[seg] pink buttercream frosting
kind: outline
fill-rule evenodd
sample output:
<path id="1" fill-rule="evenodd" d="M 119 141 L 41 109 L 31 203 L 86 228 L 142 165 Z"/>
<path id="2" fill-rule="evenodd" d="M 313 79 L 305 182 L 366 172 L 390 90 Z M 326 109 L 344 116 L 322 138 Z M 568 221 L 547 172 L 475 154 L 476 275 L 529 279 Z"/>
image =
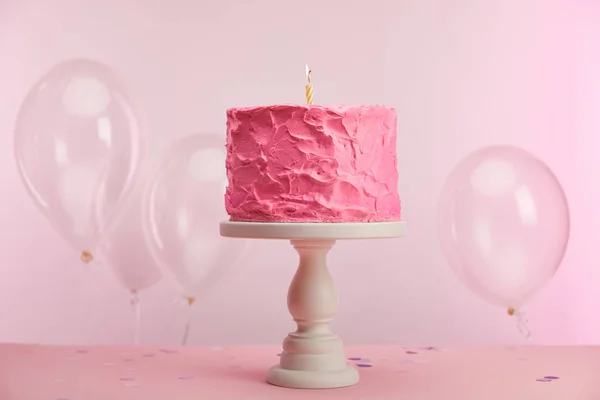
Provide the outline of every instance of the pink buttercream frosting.
<path id="1" fill-rule="evenodd" d="M 396 221 L 400 219 L 400 199 L 398 193 L 398 178 L 396 148 L 396 110 L 380 106 L 275 105 L 259 107 L 233 108 L 227 110 L 227 156 L 226 165 L 228 181 L 225 197 L 226 209 L 232 221 L 273 222 L 371 222 Z"/>

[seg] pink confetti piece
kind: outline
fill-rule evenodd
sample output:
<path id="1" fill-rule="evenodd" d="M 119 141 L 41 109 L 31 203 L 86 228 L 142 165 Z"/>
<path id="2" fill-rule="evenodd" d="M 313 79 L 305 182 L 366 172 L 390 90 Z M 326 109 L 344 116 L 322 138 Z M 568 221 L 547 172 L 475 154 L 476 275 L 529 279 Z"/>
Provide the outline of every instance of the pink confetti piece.
<path id="1" fill-rule="evenodd" d="M 179 379 L 182 380 L 192 380 L 196 378 L 193 376 L 180 376 Z"/>
<path id="2" fill-rule="evenodd" d="M 541 378 L 537 378 L 536 381 L 539 382 L 552 382 L 552 380 L 551 379 Z"/>
<path id="3" fill-rule="evenodd" d="M 76 353 L 81 354 L 85 354 L 89 353 L 89 351 L 84 349 L 79 349 L 81 350 L 77 350 Z"/>
<path id="4" fill-rule="evenodd" d="M 155 354 L 153 353 L 147 353 L 143 354 L 143 357 L 155 357 Z"/>
<path id="5" fill-rule="evenodd" d="M 125 377 L 121 377 L 120 380 L 123 381 L 133 381 L 136 379 L 133 377 L 127 376 Z"/>
<path id="6" fill-rule="evenodd" d="M 426 364 L 431 362 L 431 360 L 429 359 L 416 359 L 412 360 L 413 363 L 422 364 Z"/>
<path id="7" fill-rule="evenodd" d="M 125 359 L 122 361 L 127 362 L 131 362 L 135 360 L 131 359 Z"/>

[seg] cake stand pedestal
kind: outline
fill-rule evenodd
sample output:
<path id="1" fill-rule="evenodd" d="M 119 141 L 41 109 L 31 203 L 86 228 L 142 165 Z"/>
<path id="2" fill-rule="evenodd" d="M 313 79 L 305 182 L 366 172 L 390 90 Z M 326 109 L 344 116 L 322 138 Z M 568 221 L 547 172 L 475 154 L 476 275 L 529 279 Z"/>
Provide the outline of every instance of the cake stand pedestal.
<path id="1" fill-rule="evenodd" d="M 288 239 L 299 254 L 299 265 L 289 288 L 287 299 L 288 308 L 297 326 L 297 330 L 289 334 L 283 343 L 283 350 L 279 364 L 271 368 L 267 376 L 267 382 L 274 385 L 291 388 L 319 389 L 344 387 L 356 384 L 359 380 L 358 371 L 347 363 L 341 339 L 331 331 L 329 325 L 338 308 L 338 294 L 326 263 L 327 254 L 338 239 L 367 239 L 400 237 L 404 235 L 405 222 L 363 223 L 267 223 L 233 222 L 228 221 L 220 223 L 220 232 L 223 237 L 265 239 Z"/>

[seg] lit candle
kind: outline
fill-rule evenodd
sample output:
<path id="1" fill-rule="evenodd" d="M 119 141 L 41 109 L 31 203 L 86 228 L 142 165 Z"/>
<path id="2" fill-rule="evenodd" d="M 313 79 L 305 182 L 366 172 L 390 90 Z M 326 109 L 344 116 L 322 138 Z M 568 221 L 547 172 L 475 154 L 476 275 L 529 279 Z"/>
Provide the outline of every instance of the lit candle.
<path id="1" fill-rule="evenodd" d="M 307 64 L 306 67 L 306 73 L 308 81 L 308 83 L 306 86 L 306 100 L 307 104 L 313 104 L 313 86 L 311 82 L 311 71 L 308 66 Z"/>

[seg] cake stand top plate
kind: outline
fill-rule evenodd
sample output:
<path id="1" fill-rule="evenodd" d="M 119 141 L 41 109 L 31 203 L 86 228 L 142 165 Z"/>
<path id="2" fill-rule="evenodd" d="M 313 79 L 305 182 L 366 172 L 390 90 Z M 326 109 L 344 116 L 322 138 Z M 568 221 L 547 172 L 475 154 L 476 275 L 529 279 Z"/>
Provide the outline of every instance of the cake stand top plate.
<path id="1" fill-rule="evenodd" d="M 404 236 L 406 227 L 405 221 L 362 223 L 275 223 L 245 222 L 225 221 L 220 223 L 220 234 L 225 237 L 240 238 L 271 239 L 358 239 L 393 238 Z"/>

